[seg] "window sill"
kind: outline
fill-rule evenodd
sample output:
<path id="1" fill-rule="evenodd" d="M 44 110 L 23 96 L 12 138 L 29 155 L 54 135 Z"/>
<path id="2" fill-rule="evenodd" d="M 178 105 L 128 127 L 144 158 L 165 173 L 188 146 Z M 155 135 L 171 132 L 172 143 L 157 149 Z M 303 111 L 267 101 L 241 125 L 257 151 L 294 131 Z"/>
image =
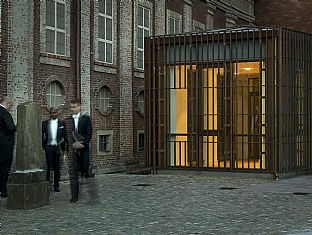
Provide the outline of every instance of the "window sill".
<path id="1" fill-rule="evenodd" d="M 70 57 L 59 55 L 52 54 L 48 53 L 41 53 L 40 59 L 40 63 L 45 64 L 57 66 L 64 67 L 70 67 L 71 60 Z"/>
<path id="2" fill-rule="evenodd" d="M 98 110 L 99 113 L 103 116 L 108 116 L 115 110 L 111 107 L 108 107 L 106 111 L 103 111 L 101 110 L 97 107 L 94 109 Z"/>
<path id="3" fill-rule="evenodd" d="M 108 64 L 103 62 L 97 61 L 95 61 L 94 66 L 94 71 L 99 72 L 113 74 L 117 74 L 117 67 L 113 64 Z"/>
<path id="4" fill-rule="evenodd" d="M 144 69 L 134 69 L 134 76 L 140 78 L 144 79 Z"/>
<path id="5" fill-rule="evenodd" d="M 99 156 L 110 155 L 112 154 L 112 150 L 108 150 L 106 151 L 98 151 L 98 154 Z"/>

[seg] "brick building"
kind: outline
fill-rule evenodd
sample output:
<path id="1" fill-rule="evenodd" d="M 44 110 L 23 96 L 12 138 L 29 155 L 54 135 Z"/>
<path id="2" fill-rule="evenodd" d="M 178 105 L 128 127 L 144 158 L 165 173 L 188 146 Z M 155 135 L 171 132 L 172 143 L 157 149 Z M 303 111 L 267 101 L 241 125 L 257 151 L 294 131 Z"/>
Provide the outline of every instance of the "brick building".
<path id="1" fill-rule="evenodd" d="M 151 35 L 161 35 L 228 27 L 239 25 L 255 25 L 254 0 L 242 0 L 238 1 L 226 0 L 101 0 L 88 1 L 76 0 L 1 0 L 1 23 L 0 96 L 9 95 L 14 99 L 16 104 L 31 100 L 35 101 L 42 106 L 43 114 L 43 119 L 47 118 L 47 107 L 58 106 L 62 111 L 63 118 L 69 117 L 68 104 L 69 100 L 75 97 L 81 97 L 83 104 L 83 109 L 90 114 L 94 125 L 94 130 L 91 148 L 93 166 L 99 170 L 110 168 L 119 168 L 124 166 L 126 160 L 134 158 L 143 163 L 144 159 L 144 69 L 144 37 Z M 12 112 L 16 120 L 16 105 Z M 63 161 L 65 170 L 67 162 Z"/>
<path id="2" fill-rule="evenodd" d="M 255 8 L 256 24 L 260 26 L 279 27 L 284 27 L 304 32 L 312 33 L 312 1 L 308 0 L 281 0 L 277 1 L 265 0 L 256 0 L 255 3 Z"/>

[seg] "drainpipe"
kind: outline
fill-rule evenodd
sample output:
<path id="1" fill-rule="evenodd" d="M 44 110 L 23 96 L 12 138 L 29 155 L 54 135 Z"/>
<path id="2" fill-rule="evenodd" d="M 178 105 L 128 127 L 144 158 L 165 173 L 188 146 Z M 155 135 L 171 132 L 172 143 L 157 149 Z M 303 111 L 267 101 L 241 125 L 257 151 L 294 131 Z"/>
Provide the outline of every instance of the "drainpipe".
<path id="1" fill-rule="evenodd" d="M 77 0 L 77 4 L 76 15 L 77 13 L 76 20 L 76 72 L 76 94 L 77 94 L 76 96 L 79 100 L 81 97 L 81 0 Z"/>

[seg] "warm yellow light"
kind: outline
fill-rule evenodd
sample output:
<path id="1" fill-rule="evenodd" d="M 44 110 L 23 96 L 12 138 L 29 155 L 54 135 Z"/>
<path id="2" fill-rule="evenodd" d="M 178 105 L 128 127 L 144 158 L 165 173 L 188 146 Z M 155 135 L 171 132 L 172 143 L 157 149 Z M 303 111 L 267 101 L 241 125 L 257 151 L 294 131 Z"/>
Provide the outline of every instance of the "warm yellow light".
<path id="1" fill-rule="evenodd" d="M 254 68 L 243 68 L 244 70 L 249 71 L 253 69 Z"/>

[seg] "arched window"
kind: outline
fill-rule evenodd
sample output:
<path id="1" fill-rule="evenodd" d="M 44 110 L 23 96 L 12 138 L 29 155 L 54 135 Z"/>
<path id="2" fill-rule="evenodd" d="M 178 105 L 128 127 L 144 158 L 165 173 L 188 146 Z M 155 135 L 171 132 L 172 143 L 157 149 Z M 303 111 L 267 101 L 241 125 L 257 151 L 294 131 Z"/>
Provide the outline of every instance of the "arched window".
<path id="1" fill-rule="evenodd" d="M 46 96 L 47 103 L 49 107 L 55 107 L 55 108 L 59 106 L 59 105 L 63 103 L 63 100 L 62 87 L 60 83 L 56 81 L 53 81 L 48 85 L 45 96 Z"/>
<path id="2" fill-rule="evenodd" d="M 111 92 L 109 88 L 105 86 L 104 86 L 100 89 L 99 96 L 99 110 L 102 112 L 106 112 L 110 106 L 111 100 Z"/>
<path id="3" fill-rule="evenodd" d="M 144 114 L 144 91 L 142 91 L 139 93 L 138 100 L 138 104 L 140 113 Z"/>

